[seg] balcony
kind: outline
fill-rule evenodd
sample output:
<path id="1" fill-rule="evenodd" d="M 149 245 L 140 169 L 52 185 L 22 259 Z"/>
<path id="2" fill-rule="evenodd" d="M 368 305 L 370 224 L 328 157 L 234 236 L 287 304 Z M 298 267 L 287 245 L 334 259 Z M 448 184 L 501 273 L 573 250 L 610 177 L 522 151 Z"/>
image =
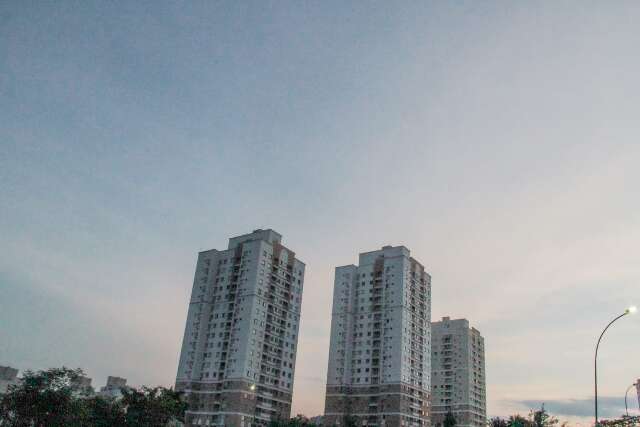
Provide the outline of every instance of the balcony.
<path id="1" fill-rule="evenodd" d="M 264 401 L 259 401 L 256 406 L 259 407 L 269 409 L 269 410 L 273 408 L 273 406 L 271 403 Z"/>

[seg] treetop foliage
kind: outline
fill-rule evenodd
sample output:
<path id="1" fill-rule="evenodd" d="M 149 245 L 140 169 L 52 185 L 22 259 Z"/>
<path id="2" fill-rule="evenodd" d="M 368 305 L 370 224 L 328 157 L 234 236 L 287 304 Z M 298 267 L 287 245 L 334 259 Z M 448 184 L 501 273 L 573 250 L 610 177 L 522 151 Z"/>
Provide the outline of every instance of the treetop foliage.
<path id="1" fill-rule="evenodd" d="M 559 420 L 555 417 L 550 415 L 543 406 L 538 410 L 531 410 L 527 418 L 526 418 L 518 414 L 511 416 L 507 419 L 496 417 L 491 419 L 489 423 L 491 427 L 554 427 L 559 425 Z M 564 427 L 568 424 L 564 423 L 559 426 Z"/>
<path id="2" fill-rule="evenodd" d="M 106 427 L 127 427 L 131 426 L 148 427 L 165 426 L 173 420 L 182 420 L 186 409 L 186 403 L 182 401 L 180 393 L 162 387 L 134 389 L 129 388 L 122 390 L 122 399 L 113 399 L 91 395 L 87 389 L 80 386 L 78 380 L 84 376 L 82 370 L 63 367 L 34 372 L 26 371 L 16 385 L 10 386 L 8 392 L 0 397 L 0 427 L 85 427 L 89 426 Z"/>

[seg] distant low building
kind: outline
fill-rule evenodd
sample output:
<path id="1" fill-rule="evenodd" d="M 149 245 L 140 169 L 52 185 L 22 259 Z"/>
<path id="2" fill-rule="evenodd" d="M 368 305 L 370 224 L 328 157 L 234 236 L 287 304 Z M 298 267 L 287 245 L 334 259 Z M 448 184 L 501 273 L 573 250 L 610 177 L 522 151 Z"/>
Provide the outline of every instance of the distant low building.
<path id="1" fill-rule="evenodd" d="M 0 366 L 0 394 L 3 394 L 7 392 L 10 385 L 14 385 L 18 383 L 17 373 L 18 375 L 18 369 L 12 368 L 8 366 Z"/>
<path id="2" fill-rule="evenodd" d="M 79 376 L 81 377 L 76 378 L 72 383 L 73 388 L 80 394 L 85 395 L 94 395 L 94 390 L 92 386 L 92 379 L 84 376 Z"/>
<path id="3" fill-rule="evenodd" d="M 127 380 L 124 378 L 112 376 L 109 376 L 107 380 L 107 384 L 100 389 L 99 395 L 103 397 L 114 398 L 118 398 L 122 397 L 122 390 L 127 389 Z"/>

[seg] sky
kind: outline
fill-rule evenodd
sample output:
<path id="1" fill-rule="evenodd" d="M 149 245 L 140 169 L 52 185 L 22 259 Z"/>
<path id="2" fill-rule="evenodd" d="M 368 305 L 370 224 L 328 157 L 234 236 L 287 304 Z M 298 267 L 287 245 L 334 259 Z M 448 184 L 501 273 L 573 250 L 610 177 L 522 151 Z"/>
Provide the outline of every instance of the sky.
<path id="1" fill-rule="evenodd" d="M 82 367 L 99 387 L 109 374 L 126 377 L 132 385 L 173 385 L 198 250 L 226 248 L 228 237 L 272 227 L 307 266 L 292 413 L 319 414 L 323 411 L 334 267 L 357 262 L 358 253 L 390 245 L 406 245 L 432 276 L 433 317 L 467 318 L 486 338 L 488 415 L 525 414 L 542 403 L 561 418 L 584 423 L 592 413 L 594 345 L 602 328 L 629 304 L 640 304 L 640 143 L 639 2 L 155 2 L 52 2 L 8 1 L 0 2 L 0 363 L 24 370 L 61 366 Z M 599 355 L 601 414 L 614 417 L 624 410 L 624 392 L 640 375 L 640 316 L 626 316 L 607 332 Z"/>

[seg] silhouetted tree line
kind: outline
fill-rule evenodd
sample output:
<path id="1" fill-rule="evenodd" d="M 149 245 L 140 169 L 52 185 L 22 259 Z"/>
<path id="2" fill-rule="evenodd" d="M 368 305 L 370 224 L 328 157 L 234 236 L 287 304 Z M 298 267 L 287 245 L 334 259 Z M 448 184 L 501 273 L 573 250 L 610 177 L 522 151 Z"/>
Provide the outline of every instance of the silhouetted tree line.
<path id="1" fill-rule="evenodd" d="M 609 420 L 600 420 L 598 424 L 602 427 L 613 427 L 640 426 L 640 416 L 622 416 L 621 418 Z"/>
<path id="2" fill-rule="evenodd" d="M 181 424 L 188 405 L 181 398 L 181 393 L 162 387 L 125 388 L 121 390 L 122 398 L 116 399 L 94 395 L 88 390 L 77 385 L 84 375 L 81 369 L 72 370 L 64 367 L 34 372 L 27 370 L 17 384 L 10 386 L 6 394 L 0 396 L 0 427 L 7 427 L 165 427 Z M 560 424 L 557 418 L 548 414 L 543 405 L 539 410 L 531 411 L 528 416 L 513 415 L 508 418 L 494 417 L 489 422 L 490 427 L 565 427 L 566 423 Z M 267 427 L 318 427 L 302 414 L 288 420 L 270 422 Z M 640 417 L 624 417 L 617 419 L 600 421 L 600 427 L 623 427 L 640 425 Z M 340 424 L 345 427 L 355 427 L 359 424 L 356 416 L 346 415 Z M 453 413 L 447 413 L 442 427 L 455 427 L 457 423 Z"/>
<path id="3" fill-rule="evenodd" d="M 524 417 L 518 414 L 510 416 L 509 418 L 505 418 L 495 417 L 490 420 L 490 427 L 551 427 L 558 426 L 563 427 L 567 426 L 567 423 L 560 424 L 557 418 L 549 414 L 545 409 L 544 405 L 538 410 L 530 411 L 528 417 Z"/>
<path id="4" fill-rule="evenodd" d="M 268 425 L 268 427 L 319 427 L 319 425 L 313 423 L 306 417 L 302 415 L 298 415 L 290 420 L 282 421 L 271 421 Z"/>
<path id="5" fill-rule="evenodd" d="M 35 372 L 26 371 L 17 385 L 12 385 L 4 395 L 0 396 L 0 427 L 85 427 L 89 426 L 102 427 L 164 427 L 183 419 L 187 404 L 180 399 L 181 394 L 170 389 L 159 387 L 153 388 L 143 387 L 139 389 L 129 388 L 121 390 L 123 396 L 118 399 L 107 398 L 91 394 L 88 390 L 77 386 L 78 380 L 84 376 L 81 369 L 72 370 L 64 367 Z"/>
<path id="6" fill-rule="evenodd" d="M 497 417 L 490 420 L 490 427 L 552 427 L 557 426 L 564 427 L 568 425 L 567 423 L 559 423 L 558 419 L 548 414 L 544 407 L 536 411 L 531 411 L 527 418 L 519 415 L 515 415 L 505 419 Z M 617 427 L 640 426 L 640 417 L 632 417 L 624 416 L 618 419 L 606 420 L 600 420 L 597 427 Z"/>

